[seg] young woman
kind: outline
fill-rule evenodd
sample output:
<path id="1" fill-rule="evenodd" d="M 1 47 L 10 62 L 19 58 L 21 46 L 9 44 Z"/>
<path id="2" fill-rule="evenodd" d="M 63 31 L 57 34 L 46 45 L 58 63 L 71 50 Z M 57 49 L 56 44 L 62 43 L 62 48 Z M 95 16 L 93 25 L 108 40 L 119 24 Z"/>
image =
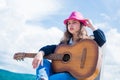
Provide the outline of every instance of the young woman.
<path id="1" fill-rule="evenodd" d="M 37 68 L 36 75 L 37 73 L 37 79 L 35 80 L 76 80 L 70 73 L 64 72 L 54 74 L 53 70 L 52 72 L 51 62 L 45 59 L 43 59 L 43 56 L 47 55 L 51 53 L 55 53 L 54 52 L 57 46 L 58 46 L 62 44 L 72 45 L 77 43 L 79 41 L 83 39 L 91 39 L 88 35 L 86 30 L 85 27 L 89 27 L 93 32 L 94 36 L 94 39 L 100 47 L 103 46 L 103 45 L 106 41 L 105 35 L 104 35 L 103 31 L 99 30 L 101 29 L 96 29 L 89 20 L 90 19 L 84 19 L 84 18 L 80 12 L 79 12 L 76 11 L 72 12 L 68 19 L 66 19 L 65 18 L 64 23 L 66 26 L 66 30 L 62 39 L 58 45 L 48 45 L 44 47 L 42 47 L 39 51 L 39 52 L 34 58 L 32 63 L 33 67 L 33 68 Z M 96 80 L 98 80 L 97 78 Z"/>

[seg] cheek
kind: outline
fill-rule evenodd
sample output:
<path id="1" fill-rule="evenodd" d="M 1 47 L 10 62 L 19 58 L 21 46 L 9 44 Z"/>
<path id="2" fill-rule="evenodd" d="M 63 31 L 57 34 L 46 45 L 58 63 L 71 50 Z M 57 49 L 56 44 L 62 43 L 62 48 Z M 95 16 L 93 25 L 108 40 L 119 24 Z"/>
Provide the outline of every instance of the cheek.
<path id="1" fill-rule="evenodd" d="M 76 25 L 75 27 L 76 31 L 80 30 L 80 25 Z"/>
<path id="2" fill-rule="evenodd" d="M 73 29 L 72 31 L 69 27 L 68 30 L 71 34 L 73 31 Z"/>
<path id="3" fill-rule="evenodd" d="M 70 31 L 70 27 L 68 25 L 67 29 L 68 27 L 68 31 Z"/>

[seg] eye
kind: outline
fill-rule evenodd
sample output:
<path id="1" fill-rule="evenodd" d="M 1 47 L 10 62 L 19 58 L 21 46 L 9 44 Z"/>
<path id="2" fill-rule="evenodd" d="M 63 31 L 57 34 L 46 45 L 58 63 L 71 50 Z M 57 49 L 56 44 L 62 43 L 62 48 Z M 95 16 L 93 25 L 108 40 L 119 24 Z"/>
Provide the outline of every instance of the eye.
<path id="1" fill-rule="evenodd" d="M 68 22 L 67 24 L 69 25 L 71 23 Z"/>
<path id="2" fill-rule="evenodd" d="M 67 25 L 70 25 L 72 23 L 68 22 Z"/>
<path id="3" fill-rule="evenodd" d="M 74 21 L 73 24 L 74 24 L 78 22 Z"/>

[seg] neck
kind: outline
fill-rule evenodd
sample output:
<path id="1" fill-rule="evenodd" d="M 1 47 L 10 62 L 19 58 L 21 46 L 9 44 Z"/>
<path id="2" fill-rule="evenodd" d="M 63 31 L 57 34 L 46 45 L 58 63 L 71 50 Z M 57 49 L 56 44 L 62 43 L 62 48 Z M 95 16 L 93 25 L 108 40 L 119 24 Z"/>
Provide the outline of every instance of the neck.
<path id="1" fill-rule="evenodd" d="M 78 35 L 77 34 L 73 34 L 73 38 L 72 39 L 75 44 L 78 38 Z"/>

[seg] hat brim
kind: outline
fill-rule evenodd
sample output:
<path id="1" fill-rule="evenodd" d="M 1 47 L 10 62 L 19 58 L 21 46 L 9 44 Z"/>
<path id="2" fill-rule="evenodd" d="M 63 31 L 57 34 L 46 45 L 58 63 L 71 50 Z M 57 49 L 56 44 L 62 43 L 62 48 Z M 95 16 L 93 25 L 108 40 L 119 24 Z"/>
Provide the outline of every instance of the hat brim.
<path id="1" fill-rule="evenodd" d="M 87 20 L 85 19 L 79 20 L 81 19 L 72 18 L 71 19 L 68 19 L 64 20 L 64 24 L 66 25 L 68 21 L 69 20 L 78 20 L 78 21 L 83 23 L 84 26 L 86 26 L 86 24 Z"/>

